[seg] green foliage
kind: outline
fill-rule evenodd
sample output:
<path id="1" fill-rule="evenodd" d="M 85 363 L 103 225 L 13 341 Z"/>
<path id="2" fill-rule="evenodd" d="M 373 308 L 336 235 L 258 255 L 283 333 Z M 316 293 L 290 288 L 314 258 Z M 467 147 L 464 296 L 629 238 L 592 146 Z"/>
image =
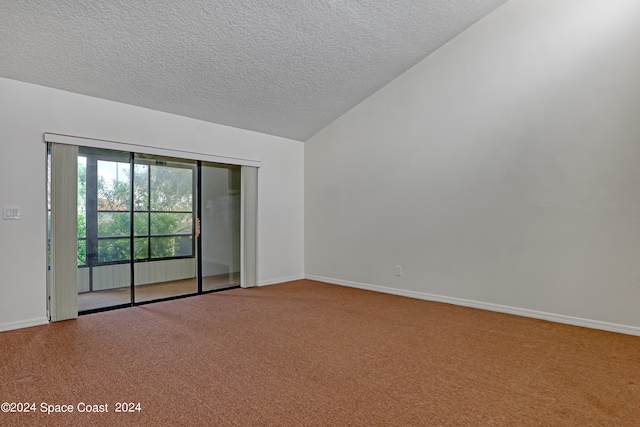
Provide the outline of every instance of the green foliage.
<path id="1" fill-rule="evenodd" d="M 151 172 L 150 176 L 151 188 L 150 206 L 153 211 L 192 211 L 193 175 L 193 170 L 163 166 L 151 166 Z"/>

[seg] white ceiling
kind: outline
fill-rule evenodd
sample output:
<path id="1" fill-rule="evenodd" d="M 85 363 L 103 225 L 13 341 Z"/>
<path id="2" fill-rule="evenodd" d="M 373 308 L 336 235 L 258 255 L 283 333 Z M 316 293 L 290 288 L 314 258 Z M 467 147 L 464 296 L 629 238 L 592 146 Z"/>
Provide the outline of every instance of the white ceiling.
<path id="1" fill-rule="evenodd" d="M 232 126 L 304 141 L 501 4 L 507 0 L 173 0 L 0 0 L 0 76 Z"/>

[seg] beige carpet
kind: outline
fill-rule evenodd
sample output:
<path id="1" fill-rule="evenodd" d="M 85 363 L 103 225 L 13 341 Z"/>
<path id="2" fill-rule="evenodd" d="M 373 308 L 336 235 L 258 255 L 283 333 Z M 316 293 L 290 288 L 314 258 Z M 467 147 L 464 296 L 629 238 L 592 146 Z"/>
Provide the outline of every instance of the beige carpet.
<path id="1" fill-rule="evenodd" d="M 0 413 L 1 426 L 87 426 L 91 425 L 202 426 L 640 426 L 640 338 L 443 304 L 422 301 L 307 281 L 301 281 L 267 287 L 235 290 L 83 316 L 77 320 L 0 333 L 0 402 L 35 402 L 37 413 Z M 73 404 L 74 414 L 41 414 L 41 404 Z M 108 404 L 109 413 L 77 413 L 79 403 Z M 140 412 L 113 413 L 117 402 L 140 402 Z"/>

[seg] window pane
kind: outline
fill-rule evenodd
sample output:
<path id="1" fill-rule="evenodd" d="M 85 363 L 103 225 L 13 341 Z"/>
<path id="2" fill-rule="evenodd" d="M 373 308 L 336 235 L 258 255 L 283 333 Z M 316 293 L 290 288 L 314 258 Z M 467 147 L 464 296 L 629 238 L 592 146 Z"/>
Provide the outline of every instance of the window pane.
<path id="1" fill-rule="evenodd" d="M 80 238 L 85 238 L 86 236 L 86 218 L 85 214 L 79 211 L 77 215 L 77 223 L 78 221 L 77 228 L 77 237 Z"/>
<path id="2" fill-rule="evenodd" d="M 134 251 L 136 259 L 149 259 L 148 244 L 148 238 L 134 238 Z"/>
<path id="3" fill-rule="evenodd" d="M 129 183 L 130 171 L 130 164 L 124 163 L 109 161 L 97 160 L 98 198 L 98 210 L 129 210 L 130 198 L 130 187 Z"/>
<path id="4" fill-rule="evenodd" d="M 98 262 L 102 263 L 107 262 L 122 261 L 129 260 L 130 248 L 129 239 L 98 239 Z"/>
<path id="5" fill-rule="evenodd" d="M 130 212 L 98 212 L 98 237 L 108 237 L 129 236 L 130 232 Z"/>
<path id="6" fill-rule="evenodd" d="M 175 256 L 193 256 L 193 242 L 191 236 L 177 236 L 174 238 L 175 244 Z"/>
<path id="7" fill-rule="evenodd" d="M 179 168 L 164 166 L 151 166 L 151 211 L 192 211 L 193 207 L 192 197 L 193 187 L 193 169 Z"/>
<path id="8" fill-rule="evenodd" d="M 170 257 L 174 256 L 175 250 L 175 237 L 161 237 L 159 238 L 151 238 L 151 258 L 159 258 Z"/>
<path id="9" fill-rule="evenodd" d="M 177 256 L 190 256 L 193 254 L 192 243 L 192 236 L 172 236 L 170 237 L 159 237 L 151 238 L 151 258 L 161 258 Z"/>
<path id="10" fill-rule="evenodd" d="M 135 173 L 134 178 L 134 210 L 149 210 L 149 165 L 144 165 L 136 164 L 134 168 Z"/>
<path id="11" fill-rule="evenodd" d="M 78 261 L 78 265 L 85 265 L 87 264 L 86 257 L 86 240 L 78 240 L 78 257 L 77 255 Z"/>
<path id="12" fill-rule="evenodd" d="M 192 233 L 192 223 L 193 219 L 191 213 L 181 214 L 183 213 L 151 213 L 151 235 L 158 235 Z"/>
<path id="13" fill-rule="evenodd" d="M 141 213 L 134 213 L 134 234 L 137 236 L 146 236 L 149 234 L 148 223 L 148 215 L 145 211 Z"/>

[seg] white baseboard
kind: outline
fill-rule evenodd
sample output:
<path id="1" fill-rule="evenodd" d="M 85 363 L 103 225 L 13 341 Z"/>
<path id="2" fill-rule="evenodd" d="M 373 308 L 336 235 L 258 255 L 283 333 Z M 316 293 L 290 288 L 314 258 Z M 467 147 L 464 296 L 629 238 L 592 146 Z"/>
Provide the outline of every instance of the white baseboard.
<path id="1" fill-rule="evenodd" d="M 319 276 L 311 275 L 307 275 L 306 279 L 344 286 L 419 299 L 456 305 L 515 315 L 583 327 L 638 336 L 640 336 L 640 327 L 619 324 L 581 318 L 533 310 L 484 302 L 477 301 L 444 296 L 420 292 L 404 290 L 335 279 Z"/>
<path id="2" fill-rule="evenodd" d="M 258 286 L 265 286 L 283 283 L 293 281 L 306 279 L 304 275 L 295 275 L 297 276 L 292 276 L 281 278 L 269 280 L 261 281 L 258 282 Z"/>
<path id="3" fill-rule="evenodd" d="M 0 332 L 8 331 L 13 330 L 48 324 L 49 322 L 46 317 L 41 317 L 43 318 L 38 318 L 25 320 L 21 321 L 0 324 Z"/>

